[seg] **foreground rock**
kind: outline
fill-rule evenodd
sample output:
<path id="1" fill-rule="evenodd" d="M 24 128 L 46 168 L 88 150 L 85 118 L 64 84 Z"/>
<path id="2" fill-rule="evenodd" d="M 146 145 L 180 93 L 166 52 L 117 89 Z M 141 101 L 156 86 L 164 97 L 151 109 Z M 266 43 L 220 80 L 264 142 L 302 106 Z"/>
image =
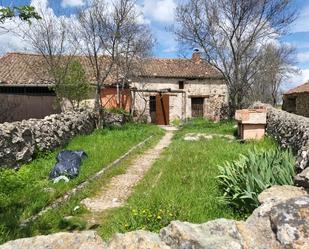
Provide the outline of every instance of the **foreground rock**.
<path id="1" fill-rule="evenodd" d="M 275 186 L 260 194 L 259 199 L 262 205 L 256 209 L 246 221 L 239 222 L 231 220 L 219 219 L 202 224 L 192 224 L 187 222 L 173 221 L 167 227 L 162 229 L 159 234 L 143 231 L 137 231 L 124 234 L 116 234 L 107 245 L 102 241 L 95 232 L 69 233 L 62 233 L 46 236 L 40 236 L 8 242 L 0 247 L 0 249 L 31 248 L 66 249 L 70 248 L 75 249 L 119 249 L 180 249 L 309 249 L 309 196 L 304 189 L 291 186 Z"/>
<path id="2" fill-rule="evenodd" d="M 298 187 L 286 185 L 282 186 L 278 185 L 276 185 L 262 192 L 258 197 L 260 204 L 263 204 L 267 202 L 276 202 L 276 203 L 291 199 L 291 198 L 300 197 L 308 194 L 308 193 L 305 189 Z"/>
<path id="3" fill-rule="evenodd" d="M 275 234 L 277 239 L 282 247 L 287 249 L 289 248 L 302 249 L 309 248 L 309 196 L 304 196 L 302 197 L 294 198 L 287 201 L 279 204 L 273 207 L 270 213 L 270 218 L 271 226 Z"/>
<path id="4" fill-rule="evenodd" d="M 242 245 L 240 233 L 237 229 L 235 221 L 228 220 L 224 219 L 219 219 L 198 225 L 185 222 L 174 221 L 167 227 L 161 230 L 160 235 L 161 239 L 168 245 L 173 249 L 189 249 L 193 248 L 200 249 L 198 248 L 221 249 L 243 249 Z"/>
<path id="5" fill-rule="evenodd" d="M 118 234 L 114 235 L 114 236 L 106 248 L 107 249 L 123 249 L 121 248 L 128 249 L 170 249 L 170 247 L 166 245 L 163 241 L 162 242 L 157 234 L 145 231 L 137 231 L 135 232 L 131 232 L 124 234 Z"/>
<path id="6" fill-rule="evenodd" d="M 309 189 L 309 168 L 306 168 L 306 169 L 302 171 L 302 172 L 295 176 L 294 180 L 295 184 L 295 185 Z"/>
<path id="7" fill-rule="evenodd" d="M 20 239 L 13 241 L 8 242 L 0 247 L 2 249 L 62 249 L 104 249 L 105 245 L 101 238 L 93 231 L 87 231 L 79 233 L 59 233 L 51 235 L 43 236 L 37 236 L 32 238 Z"/>

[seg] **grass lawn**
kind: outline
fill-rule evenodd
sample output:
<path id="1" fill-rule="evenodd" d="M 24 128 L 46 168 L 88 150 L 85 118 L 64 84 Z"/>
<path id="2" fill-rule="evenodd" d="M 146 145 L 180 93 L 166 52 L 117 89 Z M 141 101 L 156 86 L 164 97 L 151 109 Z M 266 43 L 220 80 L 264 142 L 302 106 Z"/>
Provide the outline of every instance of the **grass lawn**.
<path id="1" fill-rule="evenodd" d="M 209 220 L 223 217 L 238 219 L 244 218 L 247 214 L 241 214 L 227 205 L 220 197 L 221 195 L 216 178 L 218 174 L 218 165 L 222 165 L 226 161 L 238 159 L 240 154 L 246 154 L 247 151 L 254 148 L 261 149 L 269 149 L 277 146 L 275 142 L 268 138 L 258 142 L 256 141 L 242 143 L 238 141 L 230 141 L 224 138 L 214 138 L 213 140 L 185 141 L 182 137 L 187 133 L 230 134 L 234 134 L 236 130 L 234 122 L 225 122 L 216 124 L 203 120 L 194 120 L 186 124 L 181 130 L 177 132 L 171 145 L 163 154 L 136 188 L 133 195 L 129 199 L 126 207 L 115 209 L 101 215 L 101 225 L 98 229 L 99 233 L 104 239 L 108 239 L 114 232 L 124 232 L 139 229 L 144 229 L 153 231 L 157 231 L 168 224 L 172 220 L 180 220 L 198 223 L 205 222 Z"/>
<path id="2" fill-rule="evenodd" d="M 0 243 L 20 236 L 18 225 L 21 220 L 29 217 L 37 213 L 44 207 L 51 203 L 55 199 L 85 180 L 89 177 L 103 168 L 123 154 L 136 144 L 147 138 L 153 134 L 156 141 L 164 132 L 157 127 L 148 125 L 128 124 L 121 128 L 97 130 L 93 134 L 86 136 L 79 136 L 74 139 L 64 148 L 74 150 L 84 150 L 89 157 L 83 162 L 79 176 L 68 183 L 62 183 L 54 184 L 48 180 L 48 176 L 56 161 L 56 156 L 60 148 L 54 152 L 39 155 L 34 161 L 22 167 L 18 171 L 10 170 L 0 170 Z M 97 185 L 92 185 L 99 189 L 99 182 Z"/>

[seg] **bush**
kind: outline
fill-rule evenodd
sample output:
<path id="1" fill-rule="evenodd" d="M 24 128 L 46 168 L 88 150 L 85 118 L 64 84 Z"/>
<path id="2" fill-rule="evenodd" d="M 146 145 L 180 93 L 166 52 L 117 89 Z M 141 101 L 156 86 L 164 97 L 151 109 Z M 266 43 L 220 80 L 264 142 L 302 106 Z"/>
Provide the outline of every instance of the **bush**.
<path id="1" fill-rule="evenodd" d="M 219 185 L 225 194 L 223 196 L 225 200 L 239 210 L 242 211 L 250 212 L 259 205 L 258 198 L 257 198 L 260 193 L 266 189 L 274 185 L 293 185 L 293 177 L 295 173 L 295 160 L 291 152 L 292 151 L 283 151 L 279 149 L 272 149 L 274 150 L 257 152 L 256 150 L 250 151 L 247 156 L 242 155 L 240 159 L 231 163 L 226 162 L 224 166 L 219 168 L 220 175 L 217 177 L 219 181 Z"/>

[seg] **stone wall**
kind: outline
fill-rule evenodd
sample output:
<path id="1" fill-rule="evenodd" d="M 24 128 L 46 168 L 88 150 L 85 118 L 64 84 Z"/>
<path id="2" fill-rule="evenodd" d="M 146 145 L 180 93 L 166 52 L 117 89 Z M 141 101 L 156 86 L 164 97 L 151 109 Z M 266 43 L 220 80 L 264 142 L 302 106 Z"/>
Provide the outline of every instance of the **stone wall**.
<path id="1" fill-rule="evenodd" d="M 301 93 L 297 95 L 296 102 L 296 114 L 301 115 L 307 117 L 309 117 L 309 93 L 307 92 L 305 93 Z"/>
<path id="2" fill-rule="evenodd" d="M 268 106 L 267 109 L 267 121 L 266 132 L 277 140 L 281 146 L 285 148 L 290 147 L 297 156 L 297 168 L 299 172 L 309 166 L 309 118 L 307 118 L 276 109 L 272 107 Z"/>
<path id="3" fill-rule="evenodd" d="M 48 116 L 43 119 L 34 119 L 24 120 L 20 122 L 6 123 L 0 124 L 0 145 L 1 149 L 0 154 L 0 166 L 17 167 L 24 163 L 29 162 L 37 151 L 49 151 L 54 149 L 67 143 L 70 139 L 79 134 L 90 134 L 95 128 L 95 117 L 92 112 L 84 110 L 85 111 L 67 112 L 59 114 L 55 114 Z"/>
<path id="4" fill-rule="evenodd" d="M 297 114 L 302 116 L 309 117 L 309 93 L 307 92 L 303 92 L 301 93 L 297 93 L 284 95 L 283 100 L 283 110 Z"/>
<path id="5" fill-rule="evenodd" d="M 43 119 L 34 119 L 24 120 L 20 122 L 6 123 L 0 124 L 0 166 L 17 167 L 32 160 L 35 153 L 39 151 L 51 151 L 60 146 L 64 145 L 76 135 L 89 134 L 96 128 L 96 117 L 92 111 L 84 109 L 85 110 L 74 111 L 69 111 L 59 114 L 55 114 L 48 116 Z M 115 125 L 119 126 L 123 124 L 127 121 L 127 117 L 125 115 L 106 112 L 103 114 L 105 126 Z"/>

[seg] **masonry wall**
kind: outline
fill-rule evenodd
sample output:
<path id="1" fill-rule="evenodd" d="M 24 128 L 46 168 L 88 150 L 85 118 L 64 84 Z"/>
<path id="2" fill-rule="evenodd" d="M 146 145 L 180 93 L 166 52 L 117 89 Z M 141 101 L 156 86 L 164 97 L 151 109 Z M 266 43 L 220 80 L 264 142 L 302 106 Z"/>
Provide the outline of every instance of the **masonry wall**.
<path id="1" fill-rule="evenodd" d="M 297 114 L 302 116 L 309 117 L 309 92 L 306 92 L 302 93 L 298 93 L 286 95 L 284 95 L 283 100 L 283 110 Z"/>
<path id="2" fill-rule="evenodd" d="M 301 115 L 307 117 L 309 117 L 309 93 L 301 93 L 297 95 L 296 102 L 296 114 Z"/>
<path id="3" fill-rule="evenodd" d="M 51 151 L 58 147 L 66 144 L 71 139 L 77 135 L 90 134 L 96 127 L 96 116 L 91 110 L 85 109 L 84 110 L 74 111 L 75 112 L 70 111 L 59 114 L 55 114 L 48 116 L 43 119 L 31 119 L 18 122 L 6 123 L 0 124 L 0 167 L 17 167 L 32 160 L 36 151 Z M 123 124 L 127 121 L 127 117 L 125 115 L 106 112 L 103 116 L 104 126 L 116 125 L 118 126 Z"/>
<path id="4" fill-rule="evenodd" d="M 297 167 L 299 172 L 309 166 L 309 118 L 304 117 L 293 114 L 268 106 L 267 111 L 267 119 L 266 132 L 277 140 L 281 146 L 285 148 L 289 147 L 293 149 L 294 152 L 297 156 Z"/>
<path id="5" fill-rule="evenodd" d="M 204 113 L 205 117 L 213 119 L 220 115 L 220 109 L 223 104 L 227 102 L 227 87 L 223 80 L 215 80 L 211 79 L 207 80 L 182 80 L 185 82 L 184 89 L 179 89 L 179 82 L 182 79 L 156 78 L 144 80 L 142 83 L 135 83 L 132 85 L 138 89 L 149 90 L 157 90 L 168 89 L 182 91 L 184 93 L 167 93 L 170 97 L 170 121 L 177 119 L 183 119 L 192 117 L 191 106 L 191 97 L 204 97 Z M 135 102 L 134 109 L 141 113 L 145 108 L 145 114 L 149 116 L 149 97 L 157 95 L 154 93 L 149 93 L 137 93 L 135 97 Z"/>

